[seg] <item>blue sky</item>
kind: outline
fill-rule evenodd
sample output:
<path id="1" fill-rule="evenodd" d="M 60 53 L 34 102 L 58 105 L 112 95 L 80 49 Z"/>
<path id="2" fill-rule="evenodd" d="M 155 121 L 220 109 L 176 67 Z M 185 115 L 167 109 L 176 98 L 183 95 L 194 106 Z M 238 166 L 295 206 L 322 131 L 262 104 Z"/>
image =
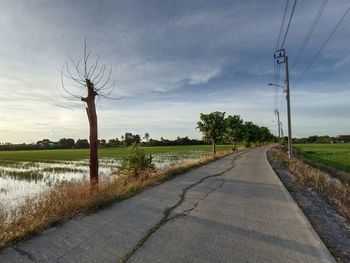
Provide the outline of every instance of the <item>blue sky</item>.
<path id="1" fill-rule="evenodd" d="M 195 126 L 201 112 L 224 111 L 228 114 L 240 114 L 243 118 L 268 127 L 275 133 L 277 124 L 273 112 L 275 105 L 274 90 L 265 84 L 273 81 L 273 55 L 286 1 L 167 1 L 163 0 L 155 1 L 10 1 L 0 0 L 0 35 L 0 142 L 30 142 L 45 138 L 55 140 L 63 137 L 88 138 L 87 120 L 83 102 L 65 100 L 57 90 L 60 86 L 60 69 L 69 58 L 80 59 L 82 55 L 84 36 L 88 41 L 89 49 L 104 62 L 113 67 L 112 79 L 115 83 L 113 97 L 123 96 L 122 100 L 101 100 L 98 104 L 99 130 L 101 138 L 116 138 L 128 131 L 136 133 L 150 132 L 152 138 L 184 136 L 201 138 Z M 302 80 L 295 82 L 349 5 L 347 0 L 330 0 L 300 60 L 295 67 L 291 67 L 291 92 L 294 136 L 349 134 L 350 90 L 350 15 L 346 17 L 324 50 Z M 320 6 L 321 0 L 298 1 L 285 46 L 292 65 L 303 40 Z M 283 124 L 286 124 L 286 106 L 280 108 Z"/>

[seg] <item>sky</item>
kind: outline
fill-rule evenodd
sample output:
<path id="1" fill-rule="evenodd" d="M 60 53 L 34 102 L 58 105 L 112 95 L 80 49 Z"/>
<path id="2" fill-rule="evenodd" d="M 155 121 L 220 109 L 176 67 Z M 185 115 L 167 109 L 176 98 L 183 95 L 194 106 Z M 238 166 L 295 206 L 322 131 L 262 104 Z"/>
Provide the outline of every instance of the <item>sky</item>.
<path id="1" fill-rule="evenodd" d="M 89 1 L 85 0 L 33 1 L 20 0 L 14 1 L 0 0 L 0 142 L 29 143 L 45 138 L 56 140 L 64 137 L 75 138 L 88 138 L 88 125 L 84 103 L 78 100 L 72 101 L 62 96 L 61 73 L 62 66 L 71 59 L 77 61 L 82 58 L 85 37 L 93 58 L 100 57 L 100 61 L 112 68 L 113 98 L 121 98 L 116 100 L 100 98 L 97 103 L 100 138 L 116 138 L 127 132 L 143 134 L 147 131 L 154 139 L 183 137 L 200 138 L 201 134 L 195 129 L 200 113 L 219 111 L 239 115 L 244 119 L 269 127 L 273 133 L 277 134 L 277 123 L 274 113 L 275 106 L 280 110 L 284 133 L 287 134 L 286 107 L 282 89 L 278 90 L 278 99 L 274 95 L 274 88 L 266 84 L 274 81 L 274 61 L 273 56 L 281 24 L 286 1 L 259 0 L 231 1 L 167 0 Z M 298 1 L 284 47 L 290 60 L 290 80 L 293 136 L 350 134 L 350 73 L 350 13 L 346 17 L 312 66 L 301 80 L 297 80 L 350 4 L 348 0 L 329 0 L 327 5 L 298 63 L 294 66 L 295 59 L 322 1 L 320 0 Z M 68 82 L 65 87 L 78 96 L 84 96 L 84 91 Z M 281 67 L 281 82 L 285 72 Z"/>

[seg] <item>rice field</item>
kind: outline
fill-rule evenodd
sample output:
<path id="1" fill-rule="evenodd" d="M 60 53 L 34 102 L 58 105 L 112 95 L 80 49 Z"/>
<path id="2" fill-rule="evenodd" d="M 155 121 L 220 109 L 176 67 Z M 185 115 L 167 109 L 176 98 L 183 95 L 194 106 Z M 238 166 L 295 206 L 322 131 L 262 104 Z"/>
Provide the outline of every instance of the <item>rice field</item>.
<path id="1" fill-rule="evenodd" d="M 345 144 L 297 144 L 293 145 L 298 151 L 301 154 L 305 157 L 313 161 L 329 166 L 333 167 L 339 170 L 345 171 L 350 173 L 350 144 L 343 143 Z"/>
<path id="2" fill-rule="evenodd" d="M 27 198 L 46 190 L 58 183 L 64 181 L 85 181 L 89 179 L 88 149 L 64 149 L 60 150 L 39 150 L 17 151 L 0 151 L 0 203 L 10 208 L 16 206 Z M 209 154 L 211 150 L 211 146 L 207 145 L 198 145 L 194 146 L 174 146 L 152 147 L 144 147 L 146 153 L 152 155 L 152 160 L 158 170 L 185 160 L 191 160 L 198 159 Z M 118 169 L 121 159 L 127 148 L 121 147 L 119 148 L 103 148 L 99 150 L 99 175 L 102 181 L 114 180 L 115 179 L 111 174 Z M 217 150 L 227 150 L 232 147 L 228 145 L 217 146 Z"/>

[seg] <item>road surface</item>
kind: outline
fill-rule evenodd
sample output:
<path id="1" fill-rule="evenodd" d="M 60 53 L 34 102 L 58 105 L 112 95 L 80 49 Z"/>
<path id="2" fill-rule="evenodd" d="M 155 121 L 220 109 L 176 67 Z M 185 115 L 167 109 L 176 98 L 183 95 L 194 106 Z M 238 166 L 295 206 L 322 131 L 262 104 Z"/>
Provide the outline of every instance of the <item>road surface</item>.
<path id="1" fill-rule="evenodd" d="M 207 165 L 191 171 L 172 180 L 147 190 L 136 196 L 93 214 L 74 219 L 62 225 L 47 231 L 19 245 L 7 249 L 0 254 L 0 262 L 164 262 L 269 262 L 309 262 L 335 262 L 332 257 L 303 214 L 279 180 L 268 163 L 265 148 L 259 148 L 231 155 Z"/>

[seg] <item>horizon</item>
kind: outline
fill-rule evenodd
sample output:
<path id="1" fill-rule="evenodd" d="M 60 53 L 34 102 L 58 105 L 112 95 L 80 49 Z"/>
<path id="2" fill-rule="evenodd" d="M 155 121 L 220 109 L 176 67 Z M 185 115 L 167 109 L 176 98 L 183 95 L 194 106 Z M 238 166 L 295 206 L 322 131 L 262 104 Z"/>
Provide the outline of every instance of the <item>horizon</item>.
<path id="1" fill-rule="evenodd" d="M 106 1 L 102 3 L 95 2 L 65 1 L 47 3 L 39 1 L 24 1 L 8 2 L 2 1 L 0 5 L 2 11 L 0 33 L 1 42 L 0 81 L 0 98 L 3 108 L 0 112 L 0 142 L 27 143 L 48 138 L 55 141 L 61 138 L 88 138 L 88 125 L 84 103 L 80 101 L 70 101 L 60 96 L 60 71 L 64 63 L 71 58 L 75 60 L 81 59 L 83 51 L 83 41 L 86 36 L 93 57 L 100 56 L 102 62 L 113 67 L 112 80 L 116 83 L 112 97 L 124 97 L 119 100 L 100 100 L 97 109 L 100 139 L 118 138 L 126 132 L 143 135 L 146 131 L 154 138 L 174 139 L 178 136 L 199 139 L 202 135 L 195 129 L 200 113 L 222 111 L 229 115 L 240 115 L 243 119 L 269 128 L 273 134 L 277 135 L 277 124 L 273 111 L 276 107 L 280 109 L 285 135 L 287 130 L 286 111 L 285 103 L 281 104 L 283 94 L 279 90 L 277 100 L 274 94 L 274 89 L 267 85 L 274 80 L 273 54 L 280 27 L 285 3 L 276 4 L 272 1 L 248 1 L 244 2 L 222 1 L 215 3 L 211 1 L 152 1 L 152 5 L 141 2 Z M 346 17 L 308 72 L 300 81 L 296 82 L 349 4 L 346 0 L 328 3 L 298 63 L 293 67 L 298 51 L 320 5 L 319 0 L 298 3 L 285 45 L 291 62 L 291 93 L 293 137 L 297 138 L 318 135 L 336 136 L 350 133 L 350 124 L 348 120 L 350 89 L 350 45 L 350 28 L 346 26 L 350 20 L 350 16 Z"/>

